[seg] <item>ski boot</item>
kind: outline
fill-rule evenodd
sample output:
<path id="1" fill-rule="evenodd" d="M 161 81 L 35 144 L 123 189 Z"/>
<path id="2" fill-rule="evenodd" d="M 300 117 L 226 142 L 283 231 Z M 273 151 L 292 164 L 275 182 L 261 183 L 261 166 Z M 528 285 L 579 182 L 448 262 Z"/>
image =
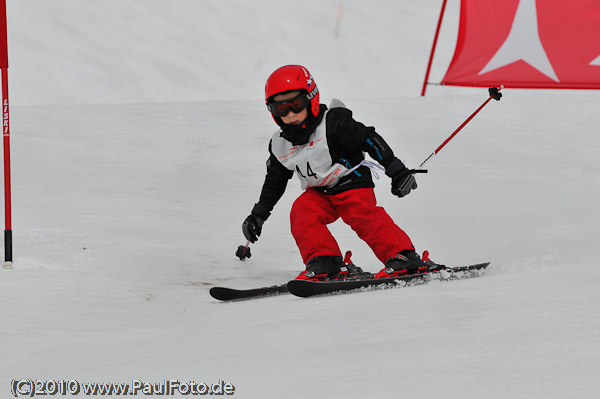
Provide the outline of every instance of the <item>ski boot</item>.
<path id="1" fill-rule="evenodd" d="M 347 252 L 346 257 L 347 262 L 343 260 L 341 256 L 318 256 L 314 257 L 306 264 L 306 269 L 295 279 L 315 281 L 337 280 L 361 277 L 372 274 L 363 272 L 361 268 L 351 263 L 349 256 Z"/>
<path id="2" fill-rule="evenodd" d="M 447 266 L 433 262 L 429 257 L 429 251 L 425 250 L 423 253 L 422 260 L 429 268 L 429 271 L 438 271 L 447 269 Z"/>
<path id="3" fill-rule="evenodd" d="M 429 262 L 433 263 L 427 257 L 427 261 L 423 261 L 419 255 L 413 250 L 405 250 L 388 259 L 383 269 L 375 275 L 375 278 L 386 278 L 403 276 L 417 274 L 422 274 L 427 272 L 431 269 Z"/>
<path id="4" fill-rule="evenodd" d="M 351 259 L 352 253 L 351 251 L 347 251 L 343 261 L 345 266 L 342 267 L 341 270 L 333 279 L 338 280 L 355 279 L 362 278 L 373 278 L 373 273 L 363 271 L 362 269 L 353 263 Z"/>

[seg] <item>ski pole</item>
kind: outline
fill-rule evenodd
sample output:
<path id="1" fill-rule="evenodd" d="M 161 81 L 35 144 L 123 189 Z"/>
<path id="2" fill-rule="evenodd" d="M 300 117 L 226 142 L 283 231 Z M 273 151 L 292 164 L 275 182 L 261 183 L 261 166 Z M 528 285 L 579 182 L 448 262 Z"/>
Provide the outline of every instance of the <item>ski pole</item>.
<path id="1" fill-rule="evenodd" d="M 238 248 L 236 252 L 236 256 L 242 261 L 246 259 L 251 257 L 251 254 L 249 246 L 251 241 L 247 241 L 245 245 L 246 246 L 240 245 Z"/>
<path id="2" fill-rule="evenodd" d="M 443 149 L 449 141 L 450 142 L 466 124 L 470 122 L 481 109 L 492 99 L 499 101 L 502 95 L 499 91 L 505 87 L 501 84 L 500 88 L 492 87 L 488 89 L 489 96 L 485 102 L 472 114 L 442 143 L 439 147 L 422 162 L 419 168 L 421 168 Z"/>

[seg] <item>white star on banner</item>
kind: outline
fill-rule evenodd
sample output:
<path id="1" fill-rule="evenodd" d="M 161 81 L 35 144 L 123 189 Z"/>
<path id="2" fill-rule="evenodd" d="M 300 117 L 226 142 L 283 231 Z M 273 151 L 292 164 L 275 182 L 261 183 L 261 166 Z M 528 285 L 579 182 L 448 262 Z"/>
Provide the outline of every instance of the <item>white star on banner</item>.
<path id="1" fill-rule="evenodd" d="M 496 53 L 488 63 L 479 73 L 479 75 L 510 64 L 517 61 L 522 60 L 552 79 L 558 82 L 559 80 L 554 71 L 541 42 L 538 31 L 537 12 L 535 0 L 520 0 L 512 25 L 509 35 L 505 41 Z"/>
<path id="2" fill-rule="evenodd" d="M 600 66 L 600 54 L 596 59 L 589 63 L 591 64 L 589 65 Z"/>

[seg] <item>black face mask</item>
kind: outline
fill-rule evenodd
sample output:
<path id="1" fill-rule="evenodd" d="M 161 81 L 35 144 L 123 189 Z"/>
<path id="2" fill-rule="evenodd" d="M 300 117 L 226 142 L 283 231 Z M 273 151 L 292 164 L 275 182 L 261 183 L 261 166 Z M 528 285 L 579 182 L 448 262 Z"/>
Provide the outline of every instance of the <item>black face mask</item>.
<path id="1" fill-rule="evenodd" d="M 287 125 L 282 122 L 280 118 L 275 118 L 282 130 L 281 137 L 289 141 L 294 145 L 302 145 L 308 143 L 310 135 L 314 132 L 317 126 L 323 118 L 324 112 L 327 108 L 325 105 L 321 104 L 318 117 L 314 117 L 311 111 L 309 110 L 306 120 L 300 125 Z"/>

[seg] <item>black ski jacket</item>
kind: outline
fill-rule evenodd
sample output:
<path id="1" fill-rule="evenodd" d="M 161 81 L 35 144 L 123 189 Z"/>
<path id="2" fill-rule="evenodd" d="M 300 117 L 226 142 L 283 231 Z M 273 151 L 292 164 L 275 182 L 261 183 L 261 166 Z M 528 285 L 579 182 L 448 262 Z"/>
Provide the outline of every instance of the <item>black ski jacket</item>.
<path id="1" fill-rule="evenodd" d="M 355 166 L 365 159 L 364 152 L 368 153 L 374 159 L 387 169 L 391 162 L 397 159 L 390 148 L 381 136 L 377 134 L 374 127 L 368 127 L 353 119 L 351 110 L 341 107 L 331 108 L 323 119 L 327 107 L 322 104 L 320 110 L 319 116 L 313 119 L 313 123 L 300 132 L 296 126 L 286 129 L 285 125 L 280 131 L 280 136 L 296 145 L 307 144 L 309 136 L 321 122 L 326 124 L 326 137 L 331 157 L 333 163 L 339 163 L 349 167 Z M 286 190 L 287 184 L 295 173 L 282 165 L 272 151 L 270 141 L 269 146 L 270 156 L 267 161 L 267 172 L 258 203 L 252 208 L 252 214 L 265 220 L 269 217 L 271 212 Z M 327 194 L 337 194 L 351 189 L 375 187 L 368 166 L 361 166 L 357 169 L 357 173 L 350 173 L 340 179 L 335 186 L 327 188 L 323 187 L 314 188 Z"/>

